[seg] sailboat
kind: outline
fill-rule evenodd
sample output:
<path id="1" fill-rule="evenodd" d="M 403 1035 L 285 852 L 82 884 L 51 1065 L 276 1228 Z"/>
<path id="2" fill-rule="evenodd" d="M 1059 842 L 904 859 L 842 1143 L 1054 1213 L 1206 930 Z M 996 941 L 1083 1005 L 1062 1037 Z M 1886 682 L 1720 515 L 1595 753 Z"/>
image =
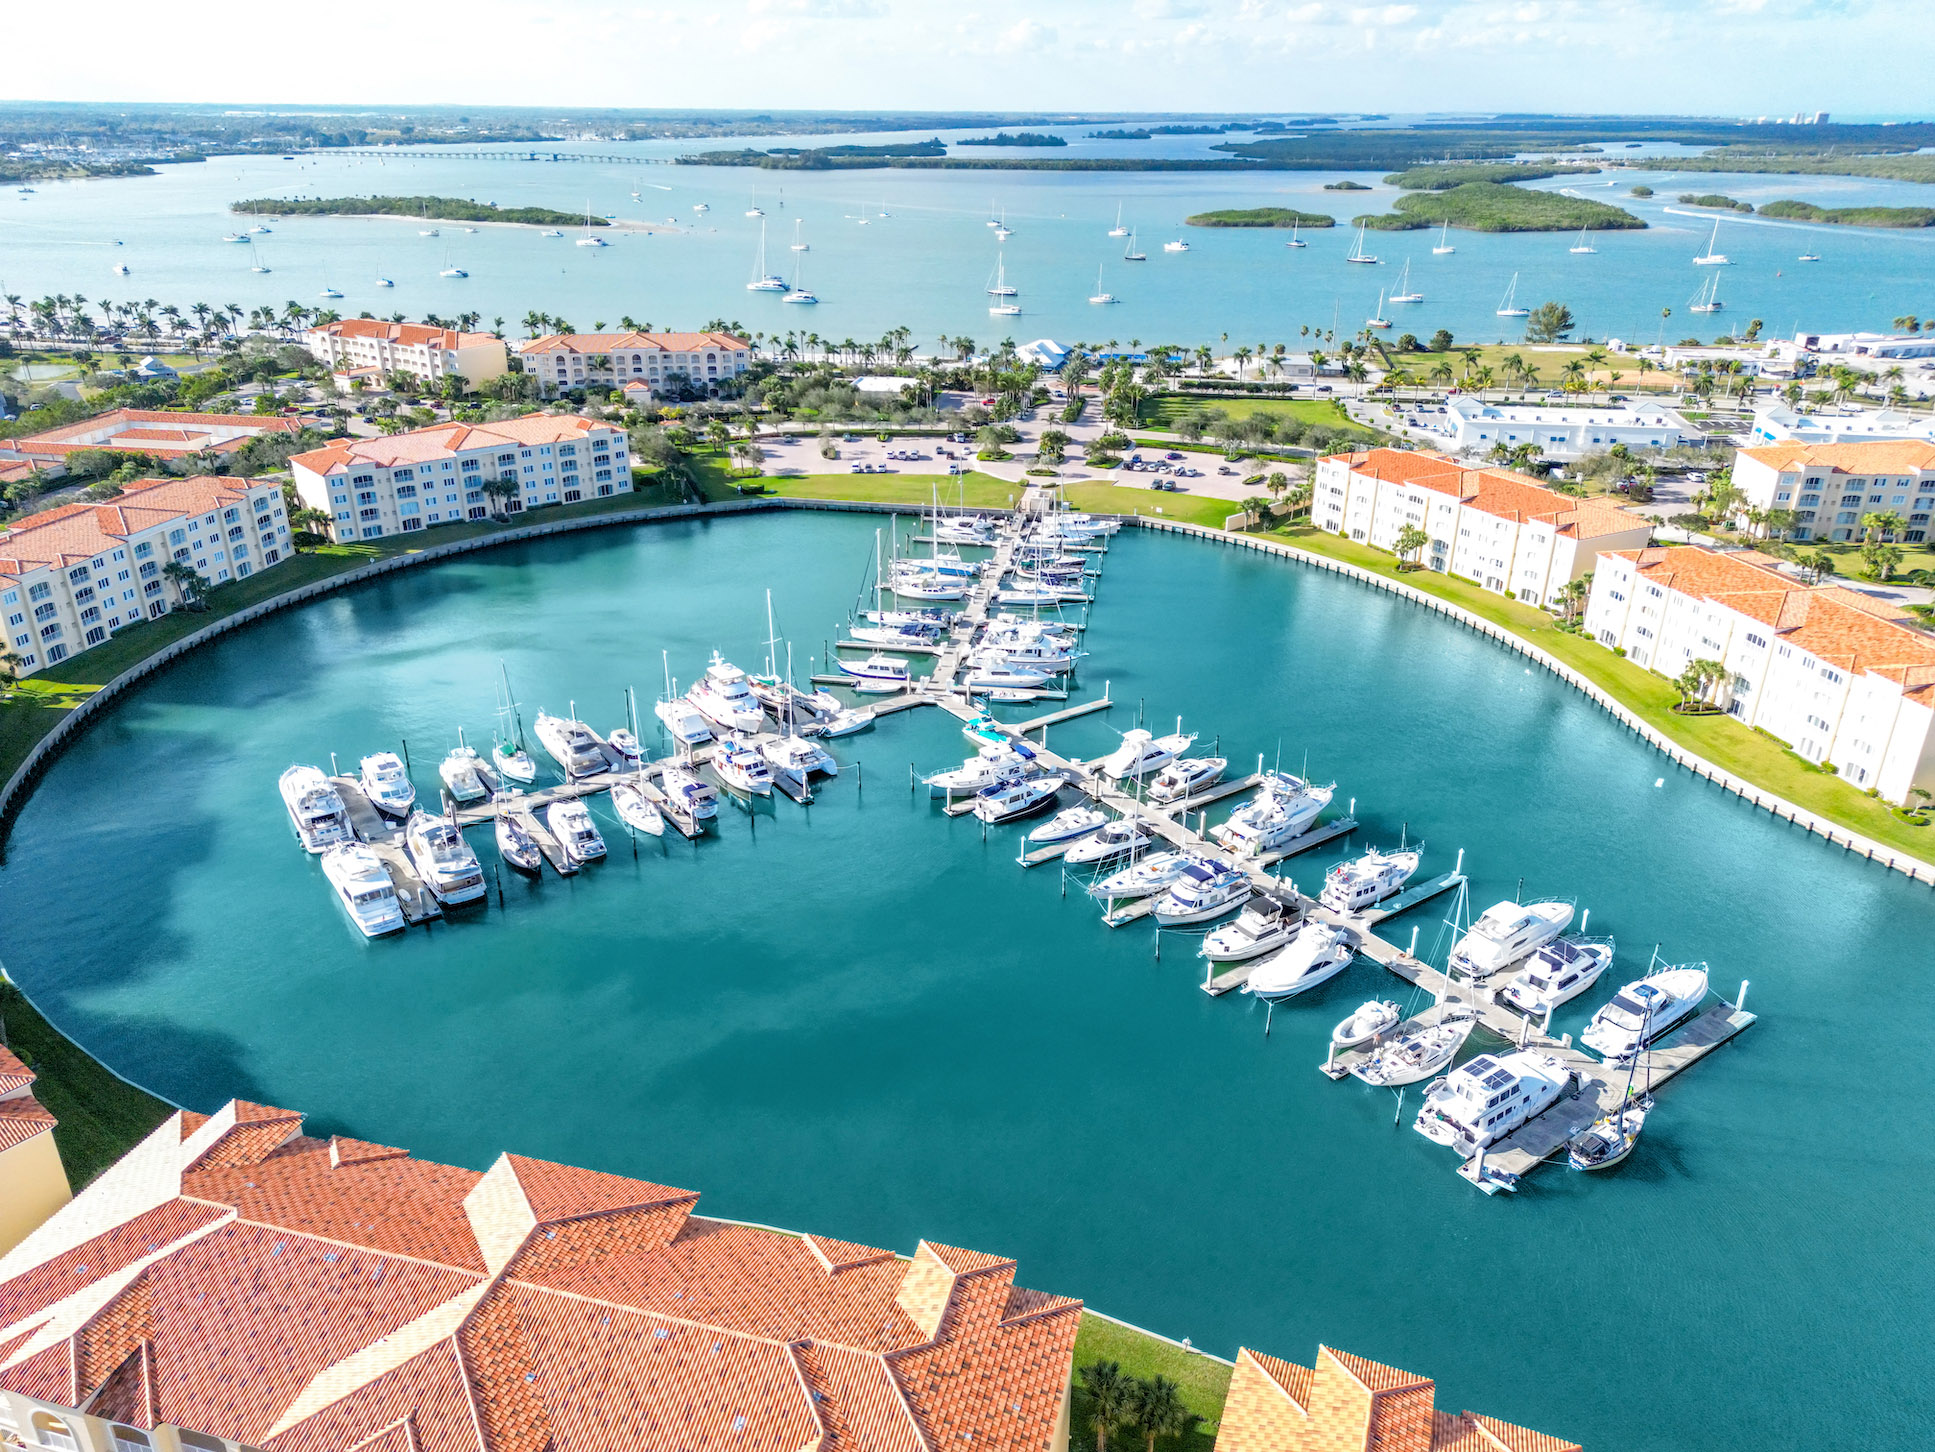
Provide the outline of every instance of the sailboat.
<path id="1" fill-rule="evenodd" d="M 1719 301 L 1717 293 L 1719 273 L 1709 274 L 1708 282 L 1696 294 L 1689 308 L 1692 313 L 1705 314 L 1716 313 L 1723 310 L 1724 304 Z"/>
<path id="2" fill-rule="evenodd" d="M 1293 235 L 1285 244 L 1287 248 L 1299 249 L 1306 248 L 1308 244 L 1299 238 L 1300 221 L 1293 221 Z"/>
<path id="3" fill-rule="evenodd" d="M 1004 259 L 998 255 L 995 282 L 987 290 L 994 301 L 988 309 L 990 316 L 1004 317 L 1019 316 L 1023 310 L 1012 300 L 1017 294 L 1017 290 L 1005 283 L 1005 272 Z"/>
<path id="4" fill-rule="evenodd" d="M 270 267 L 261 259 L 255 248 L 252 239 L 250 243 L 251 261 L 251 273 L 264 274 L 271 272 Z"/>
<path id="5" fill-rule="evenodd" d="M 1122 224 L 1122 204 L 1118 202 L 1118 213 L 1115 225 L 1107 234 L 1111 237 L 1129 236 L 1129 229 Z"/>
<path id="6" fill-rule="evenodd" d="M 589 198 L 585 216 L 585 232 L 577 241 L 575 245 L 583 247 L 604 247 L 609 245 L 605 239 L 596 235 L 591 231 L 592 221 L 592 213 Z"/>
<path id="7" fill-rule="evenodd" d="M 1717 218 L 1705 254 L 1696 256 L 1693 260 L 1695 265 L 1730 265 L 1730 258 L 1716 251 L 1718 227 L 1720 223 Z"/>
<path id="8" fill-rule="evenodd" d="M 796 218 L 795 239 L 789 249 L 797 253 L 810 251 L 810 245 L 801 239 L 801 227 L 804 219 Z"/>
<path id="9" fill-rule="evenodd" d="M 1005 283 L 1004 260 L 998 253 L 997 267 L 995 279 L 986 289 L 989 296 L 996 297 L 1012 297 L 1017 295 L 1017 289 Z"/>
<path id="10" fill-rule="evenodd" d="M 752 189 L 752 203 L 745 213 L 746 217 L 763 217 L 767 214 L 757 205 L 757 190 L 755 185 Z"/>
<path id="11" fill-rule="evenodd" d="M 1434 255 L 1447 255 L 1456 252 L 1455 245 L 1448 243 L 1448 217 L 1442 225 L 1440 242 L 1432 248 Z"/>
<path id="12" fill-rule="evenodd" d="M 991 199 L 991 214 L 985 225 L 991 228 L 996 228 L 1002 225 L 1001 219 L 997 212 L 997 203 Z"/>
<path id="13" fill-rule="evenodd" d="M 762 221 L 758 250 L 752 277 L 747 286 L 747 290 L 765 292 L 784 292 L 788 290 L 785 280 L 767 271 L 766 252 L 766 228 Z"/>
<path id="14" fill-rule="evenodd" d="M 1583 224 L 1578 240 L 1569 250 L 1573 254 L 1595 254 L 1597 249 L 1586 241 L 1587 227 Z"/>
<path id="15" fill-rule="evenodd" d="M 1817 262 L 1821 260 L 1820 254 L 1809 251 L 1799 255 L 1797 260 L 1804 263 L 1813 262 Z"/>
<path id="16" fill-rule="evenodd" d="M 508 682 L 507 668 L 500 661 L 501 697 L 496 713 L 500 724 L 493 743 L 491 755 L 494 766 L 501 777 L 527 784 L 535 780 L 536 764 L 525 749 L 521 719 Z"/>
<path id="17" fill-rule="evenodd" d="M 995 228 L 995 235 L 998 241 L 1004 241 L 1014 234 L 1007 226 L 1005 222 L 1005 207 L 1001 211 L 1000 218 Z"/>
<path id="18" fill-rule="evenodd" d="M 1383 316 L 1383 309 L 1385 302 L 1385 292 L 1380 289 L 1380 293 L 1376 315 L 1366 321 L 1365 327 L 1376 329 L 1389 329 L 1392 325 L 1390 321 Z"/>
<path id="19" fill-rule="evenodd" d="M 1087 300 L 1092 304 L 1114 304 L 1120 302 L 1119 298 L 1104 290 L 1102 283 L 1102 268 L 1098 265 L 1098 275 L 1096 292 Z"/>
<path id="20" fill-rule="evenodd" d="M 805 288 L 802 280 L 803 258 L 796 257 L 794 278 L 792 286 L 781 299 L 783 303 L 811 305 L 819 303 L 817 296 Z"/>
<path id="21" fill-rule="evenodd" d="M 326 299 L 341 299 L 345 295 L 326 281 L 318 296 Z"/>
<path id="22" fill-rule="evenodd" d="M 1409 263 L 1408 258 L 1400 275 L 1399 283 L 1388 299 L 1393 304 L 1405 304 L 1420 303 L 1424 301 L 1424 294 L 1410 290 L 1408 279 L 1409 275 Z"/>
<path id="23" fill-rule="evenodd" d="M 1364 252 L 1365 234 L 1366 229 L 1364 224 L 1360 224 L 1359 232 L 1351 253 L 1347 256 L 1346 261 L 1352 263 L 1376 265 L 1379 260 L 1375 255 Z"/>
<path id="24" fill-rule="evenodd" d="M 1512 277 L 1511 282 L 1496 312 L 1498 317 L 1528 317 L 1531 310 L 1516 306 L 1515 298 L 1516 288 L 1519 274 L 1515 272 Z"/>
<path id="25" fill-rule="evenodd" d="M 437 228 L 427 226 L 419 229 L 419 235 L 423 237 L 437 237 L 441 234 Z M 421 206 L 422 220 L 427 221 L 427 202 Z"/>
<path id="26" fill-rule="evenodd" d="M 1136 233 L 1132 229 L 1130 239 L 1126 246 L 1123 260 L 1133 262 L 1140 262 L 1148 260 L 1146 255 L 1137 248 Z"/>

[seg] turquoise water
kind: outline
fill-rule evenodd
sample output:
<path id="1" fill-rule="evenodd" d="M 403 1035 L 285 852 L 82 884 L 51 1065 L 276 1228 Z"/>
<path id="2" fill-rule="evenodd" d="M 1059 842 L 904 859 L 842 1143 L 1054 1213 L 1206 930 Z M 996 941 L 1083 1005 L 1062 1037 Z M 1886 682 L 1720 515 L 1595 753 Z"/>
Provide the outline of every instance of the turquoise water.
<path id="1" fill-rule="evenodd" d="M 1710 215 L 1674 216 L 1677 194 L 1721 192 L 1757 203 L 1788 196 L 1827 205 L 1927 205 L 1932 188 L 1883 181 L 1627 171 L 1543 182 L 1628 207 L 1652 224 L 1650 231 L 1596 235 L 1597 256 L 1571 256 L 1572 236 L 1457 234 L 1455 255 L 1435 258 L 1425 232 L 1375 236 L 1380 268 L 1345 265 L 1354 234 L 1343 228 L 1309 234 L 1307 250 L 1289 251 L 1277 232 L 1183 229 L 1182 218 L 1210 208 L 1279 205 L 1346 218 L 1387 209 L 1396 192 L 1367 172 L 1371 192 L 1325 192 L 1342 173 L 988 173 L 951 171 L 768 172 L 648 164 L 702 147 L 671 141 L 561 145 L 560 153 L 636 156 L 637 163 L 536 163 L 399 151 L 388 156 L 222 157 L 148 178 L 42 184 L 31 197 L 0 188 L 0 278 L 26 298 L 78 292 L 91 299 L 319 306 L 325 284 L 343 291 L 340 312 L 503 316 L 514 338 L 527 310 L 563 316 L 581 330 L 628 315 L 660 326 L 695 327 L 718 316 L 758 331 L 867 339 L 906 325 L 924 349 L 942 335 L 1090 340 L 1303 344 L 1303 327 L 1355 333 L 1408 259 L 1425 303 L 1391 308 L 1397 330 L 1484 342 L 1521 336 L 1494 312 L 1516 271 L 1521 304 L 1566 301 L 1585 336 L 1653 341 L 1663 331 L 1668 341 L 1762 318 L 1769 333 L 1887 327 L 1894 315 L 1925 312 L 1935 238 L 1923 234 L 1727 219 L 1720 245 L 1737 263 L 1722 276 L 1719 319 L 1686 312 L 1707 273 L 1691 264 L 1711 231 Z M 591 250 L 523 228 L 442 226 L 435 240 L 400 219 L 283 218 L 258 243 L 272 274 L 251 274 L 249 250 L 219 240 L 238 223 L 227 204 L 243 197 L 443 194 L 681 224 L 677 233 L 612 232 L 613 246 Z M 803 278 L 823 301 L 811 310 L 747 291 L 761 223 L 744 216 L 756 188 L 767 219 L 769 268 L 791 277 L 795 219 L 810 245 Z M 987 220 L 999 205 L 1016 233 L 1004 248 L 1008 281 L 1021 290 L 1022 318 L 990 319 L 984 292 L 998 251 Z M 1199 154 L 1218 138 L 1176 137 L 1153 143 L 1088 142 L 1075 127 L 1066 156 Z M 1120 207 L 1150 260 L 1123 264 L 1123 241 L 1106 236 Z M 1121 306 L 1089 306 L 1098 268 Z M 1187 232 L 1193 251 L 1167 255 L 1161 245 Z M 449 259 L 471 273 L 464 281 L 437 276 Z M 1646 203 L 1625 196 L 1639 182 L 1658 192 Z M 752 144 L 810 145 L 797 137 L 750 139 Z"/>
<path id="2" fill-rule="evenodd" d="M 1165 725 L 1177 712 L 1239 760 L 1276 751 L 1356 798 L 1369 842 L 1422 837 L 1437 869 L 1465 847 L 1479 906 L 1515 891 L 1575 893 L 1635 972 L 1651 955 L 1706 959 L 1728 993 L 1745 977 L 1761 1022 L 1665 1092 L 1635 1161 L 1606 1176 L 1538 1170 L 1517 1195 L 1488 1200 L 1455 1176 L 1453 1156 L 1394 1123 L 1392 1095 L 1316 1073 L 1330 1025 L 1397 982 L 1365 963 L 1265 1021 L 1244 998 L 1206 999 L 1185 938 L 1108 929 L 1047 870 L 1016 868 L 1017 831 L 948 820 L 907 789 L 907 767 L 951 764 L 966 750 L 952 717 L 917 711 L 834 747 L 850 767 L 813 808 L 726 809 L 715 839 L 629 850 L 601 804 L 619 851 L 574 881 L 506 879 L 507 904 L 375 945 L 353 935 L 311 859 L 294 849 L 273 785 L 283 766 L 408 742 L 421 788 L 461 723 L 482 739 L 500 657 L 524 701 L 615 725 L 627 681 L 652 694 L 664 647 L 687 678 L 715 645 L 751 666 L 765 634 L 764 587 L 805 655 L 834 627 L 873 548 L 871 519 L 791 515 L 624 529 L 493 551 L 357 589 L 273 619 L 187 659 L 127 699 L 56 764 L 17 822 L 3 873 L 7 966 L 55 1021 L 130 1077 L 204 1111 L 232 1094 L 308 1110 L 312 1132 L 343 1132 L 480 1168 L 503 1148 L 702 1189 L 709 1211 L 908 1250 L 920 1236 L 1018 1256 L 1023 1280 L 1229 1355 L 1240 1343 L 1307 1360 L 1319 1339 L 1437 1377 L 1442 1398 L 1609 1449 L 1750 1449 L 1787 1444 L 1804 1423 L 1822 1447 L 1915 1446 L 1935 1432 L 1921 1349 L 1931 1315 L 1928 1115 L 1931 892 L 1822 848 L 1679 772 L 1518 657 L 1383 594 L 1244 551 L 1132 533 L 1115 541 L 1101 585 L 1084 684 L 1128 705 L 1052 733 L 1062 750 L 1099 753 L 1137 709 Z M 1558 1025 L 1575 1033 L 1603 992 L 1573 1004 Z M 1296 869 L 1313 886 L 1329 852 Z"/>

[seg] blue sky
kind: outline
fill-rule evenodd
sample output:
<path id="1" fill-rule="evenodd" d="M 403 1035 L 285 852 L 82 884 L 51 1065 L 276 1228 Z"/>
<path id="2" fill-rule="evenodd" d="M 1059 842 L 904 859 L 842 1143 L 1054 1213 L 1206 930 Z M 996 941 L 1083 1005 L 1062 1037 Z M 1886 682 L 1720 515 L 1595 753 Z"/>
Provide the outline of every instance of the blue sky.
<path id="1" fill-rule="evenodd" d="M 1758 115 L 1813 111 L 1888 113 L 1914 108 L 1915 87 L 1935 60 L 1935 5 L 1928 0 L 1412 0 L 1401 4 L 1336 0 L 590 0 L 478 0 L 362 6 L 340 11 L 239 0 L 198 0 L 189 21 L 128 0 L 93 5 L 79 51 L 72 12 L 34 4 L 9 17 L 7 43 L 18 55 L 71 55 L 71 63 L 16 69 L 10 87 L 20 98 L 388 103 L 426 102 L 673 107 L 1210 110 L 1216 111 L 1537 109 Z"/>

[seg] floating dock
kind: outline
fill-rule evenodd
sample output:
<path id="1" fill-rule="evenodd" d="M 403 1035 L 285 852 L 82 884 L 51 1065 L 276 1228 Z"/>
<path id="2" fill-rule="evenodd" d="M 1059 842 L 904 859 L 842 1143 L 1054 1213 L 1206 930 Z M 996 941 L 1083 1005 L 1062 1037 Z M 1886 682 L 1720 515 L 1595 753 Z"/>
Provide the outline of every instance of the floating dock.
<path id="1" fill-rule="evenodd" d="M 406 849 L 403 824 L 376 809 L 355 777 L 338 775 L 329 779 L 345 806 L 355 837 L 374 851 L 392 881 L 406 924 L 412 926 L 442 916 L 441 905 L 420 877 Z"/>

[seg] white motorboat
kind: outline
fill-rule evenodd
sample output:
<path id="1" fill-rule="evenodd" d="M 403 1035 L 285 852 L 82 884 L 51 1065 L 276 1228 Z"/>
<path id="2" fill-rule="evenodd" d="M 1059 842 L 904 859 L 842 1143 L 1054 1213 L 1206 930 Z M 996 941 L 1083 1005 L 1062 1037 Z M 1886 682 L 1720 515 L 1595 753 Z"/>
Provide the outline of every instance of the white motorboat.
<path id="1" fill-rule="evenodd" d="M 702 677 L 687 693 L 687 698 L 717 731 L 757 732 L 764 727 L 766 720 L 764 709 L 752 692 L 745 671 L 724 660 L 716 650 Z"/>
<path id="2" fill-rule="evenodd" d="M 1074 842 L 1099 830 L 1110 820 L 1104 812 L 1088 806 L 1077 806 L 1060 811 L 1046 823 L 1030 832 L 1026 840 L 1029 848 L 1038 848 Z"/>
<path id="3" fill-rule="evenodd" d="M 858 663 L 842 659 L 836 662 L 841 672 L 850 678 L 852 689 L 868 694 L 887 694 L 907 689 L 913 680 L 907 661 L 876 653 Z"/>
<path id="4" fill-rule="evenodd" d="M 1259 894 L 1253 896 L 1236 919 L 1213 930 L 1206 935 L 1198 956 L 1217 963 L 1247 961 L 1286 946 L 1296 935 L 1301 919 L 1294 907 L 1271 895 Z"/>
<path id="5" fill-rule="evenodd" d="M 995 542 L 998 534 L 992 521 L 979 516 L 953 516 L 936 521 L 932 529 L 932 535 L 937 541 L 945 543 L 987 546 Z"/>
<path id="6" fill-rule="evenodd" d="M 352 833 L 345 804 L 326 775 L 318 767 L 298 764 L 288 767 L 278 779 L 279 790 L 299 842 L 307 852 L 319 854 L 334 846 L 350 841 Z"/>
<path id="7" fill-rule="evenodd" d="M 1288 773 L 1270 772 L 1254 799 L 1235 811 L 1228 821 L 1211 829 L 1211 837 L 1231 851 L 1243 855 L 1259 855 L 1282 848 L 1307 831 L 1334 797 L 1335 785 L 1314 786 Z"/>
<path id="8" fill-rule="evenodd" d="M 986 663 L 1003 665 L 1015 669 L 1034 669 L 1057 675 L 1071 669 L 1076 661 L 1086 654 L 1059 640 L 1039 638 L 1025 640 L 1003 636 L 985 642 L 977 657 Z"/>
<path id="9" fill-rule="evenodd" d="M 477 900 L 486 896 L 485 880 L 478 859 L 459 829 L 448 819 L 419 810 L 411 814 L 406 827 L 406 841 L 412 863 L 432 895 L 442 904 L 451 905 Z"/>
<path id="10" fill-rule="evenodd" d="M 899 647 L 932 648 L 939 640 L 942 633 L 939 627 L 926 623 L 914 623 L 886 625 L 857 621 L 848 627 L 848 638 L 860 643 L 888 648 Z"/>
<path id="11" fill-rule="evenodd" d="M 1666 968 L 1624 986 L 1610 1002 L 1597 1011 L 1579 1041 L 1608 1060 L 1621 1060 L 1658 1041 L 1692 1017 L 1698 1010 L 1710 986 L 1704 963 Z"/>
<path id="12" fill-rule="evenodd" d="M 480 801 L 489 797 L 492 789 L 483 778 L 483 760 L 475 750 L 462 743 L 460 731 L 460 744 L 447 754 L 439 766 L 439 775 L 452 798 L 461 803 Z"/>
<path id="13" fill-rule="evenodd" d="M 1183 253 L 1191 250 L 1191 245 L 1188 241 L 1181 239 L 1165 242 L 1163 250 L 1169 253 Z"/>
<path id="14" fill-rule="evenodd" d="M 1368 1058 L 1351 1066 L 1349 1072 L 1361 1081 L 1379 1087 L 1401 1087 L 1434 1076 L 1447 1068 L 1474 1028 L 1477 1019 L 1469 1008 L 1448 1006 L 1438 1021 L 1406 1031 L 1385 1043 Z"/>
<path id="15" fill-rule="evenodd" d="M 823 719 L 820 728 L 821 736 L 833 738 L 848 736 L 871 728 L 875 720 L 871 712 L 854 709 L 843 708 Z"/>
<path id="16" fill-rule="evenodd" d="M 927 574 L 904 574 L 897 574 L 886 588 L 897 597 L 940 602 L 963 601 L 970 587 L 969 582 L 957 578 Z"/>
<path id="17" fill-rule="evenodd" d="M 1340 912 L 1355 912 L 1372 905 L 1397 892 L 1417 871 L 1423 850 L 1421 844 L 1415 848 L 1390 853 L 1373 848 L 1355 860 L 1336 864 L 1327 874 L 1319 899 L 1324 906 Z"/>
<path id="18" fill-rule="evenodd" d="M 533 874 L 541 872 L 543 861 L 542 851 L 537 841 L 518 819 L 503 808 L 500 801 L 494 825 L 494 834 L 496 845 L 502 859 L 518 871 Z"/>
<path id="19" fill-rule="evenodd" d="M 933 798 L 944 798 L 975 792 L 1024 776 L 1033 768 L 1037 754 L 1024 743 L 1005 740 L 999 744 L 981 746 L 974 757 L 967 758 L 960 767 L 937 772 L 922 778 Z"/>
<path id="20" fill-rule="evenodd" d="M 1651 1096 L 1641 1096 L 1619 1111 L 1602 1117 L 1568 1141 L 1568 1164 L 1574 1171 L 1594 1171 L 1612 1168 L 1631 1154 L 1653 1104 Z"/>
<path id="21" fill-rule="evenodd" d="M 1200 758 L 1186 758 L 1174 761 L 1163 768 L 1149 788 L 1148 795 L 1152 803 L 1167 804 L 1183 801 L 1221 779 L 1227 769 L 1227 758 L 1216 756 Z"/>
<path id="22" fill-rule="evenodd" d="M 769 796 L 773 786 L 773 773 L 766 760 L 754 746 L 728 738 L 720 742 L 713 752 L 710 763 L 723 784 L 733 791 L 747 795 Z"/>
<path id="23" fill-rule="evenodd" d="M 860 612 L 858 619 L 870 624 L 889 626 L 915 625 L 929 627 L 939 631 L 945 631 L 951 627 L 957 618 L 955 612 L 933 608 L 910 610 L 872 610 Z"/>
<path id="24" fill-rule="evenodd" d="M 634 830 L 655 837 L 662 836 L 664 829 L 663 817 L 654 803 L 647 797 L 639 784 L 632 781 L 617 781 L 612 786 L 610 792 L 613 807 L 622 822 Z"/>
<path id="25" fill-rule="evenodd" d="M 1544 900 L 1527 903 L 1503 901 L 1486 910 L 1452 950 L 1449 968 L 1474 980 L 1483 979 L 1521 962 L 1543 945 L 1559 937 L 1572 922 L 1575 910 L 1573 903 L 1557 900 Z"/>
<path id="26" fill-rule="evenodd" d="M 702 743 L 713 739 L 710 723 L 694 703 L 682 695 L 659 700 L 654 706 L 654 711 L 669 736 L 675 741 L 688 746 Z"/>
<path id="27" fill-rule="evenodd" d="M 360 783 L 365 794 L 372 804 L 386 814 L 400 818 L 407 816 L 415 800 L 415 790 L 407 775 L 400 759 L 394 752 L 382 751 L 362 758 L 360 764 Z"/>
<path id="28" fill-rule="evenodd" d="M 1070 866 L 1101 865 L 1130 854 L 1140 853 L 1153 839 L 1147 825 L 1133 818 L 1113 820 L 1069 848 L 1062 859 Z"/>
<path id="29" fill-rule="evenodd" d="M 1241 907 L 1254 891 L 1250 878 L 1241 870 L 1213 859 L 1196 857 L 1153 903 L 1152 914 L 1159 927 L 1170 927 L 1208 921 Z"/>
<path id="30" fill-rule="evenodd" d="M 1569 938 L 1558 939 L 1537 949 L 1528 965 L 1511 979 L 1497 996 L 1497 1001 L 1536 1019 L 1587 990 L 1596 982 L 1614 958 L 1613 940 Z"/>
<path id="31" fill-rule="evenodd" d="M 1553 1105 L 1572 1085 L 1574 1075 L 1557 1055 L 1522 1049 L 1498 1055 L 1480 1054 L 1430 1086 L 1413 1127 L 1428 1139 L 1467 1156 L 1505 1138 Z"/>
<path id="32" fill-rule="evenodd" d="M 1054 802 L 1063 782 L 1058 777 L 1034 777 L 1019 779 L 987 787 L 976 793 L 972 812 L 984 822 L 993 825 L 1025 817 L 1046 809 Z"/>
<path id="33" fill-rule="evenodd" d="M 643 758 L 642 747 L 636 735 L 627 727 L 621 726 L 611 731 L 607 737 L 607 744 L 621 756 L 628 765 L 636 766 Z"/>
<path id="34" fill-rule="evenodd" d="M 994 661 L 976 660 L 962 678 L 962 683 L 969 691 L 990 690 L 1029 690 L 1043 687 L 1050 678 L 1046 672 L 1021 668 Z"/>
<path id="35" fill-rule="evenodd" d="M 757 747 L 776 776 L 783 776 L 797 788 L 804 788 L 813 775 L 838 776 L 838 762 L 816 742 L 796 733 L 761 737 Z"/>
<path id="36" fill-rule="evenodd" d="M 941 576 L 969 582 L 980 577 L 983 568 L 982 563 L 965 561 L 957 552 L 951 550 L 943 555 L 937 548 L 931 556 L 903 558 L 895 561 L 891 567 L 891 573 L 897 576 Z"/>
<path id="37" fill-rule="evenodd" d="M 393 884 L 381 861 L 368 846 L 354 841 L 329 848 L 321 857 L 322 869 L 355 923 L 365 936 L 372 938 L 404 928 L 406 921 Z"/>
<path id="38" fill-rule="evenodd" d="M 537 769 L 535 761 L 521 746 L 511 742 L 495 741 L 492 748 L 492 762 L 499 775 L 510 780 L 526 784 L 534 782 Z"/>
<path id="39" fill-rule="evenodd" d="M 1120 746 L 1100 763 L 1096 770 L 1102 777 L 1116 781 L 1137 779 L 1168 766 L 1197 738 L 1193 733 L 1185 734 L 1180 732 L 1158 738 L 1143 728 L 1133 728 L 1124 733 Z"/>
<path id="40" fill-rule="evenodd" d="M 1135 900 L 1160 894 L 1179 879 L 1195 858 L 1183 851 L 1163 851 L 1148 855 L 1139 861 L 1090 886 L 1089 891 L 1092 896 L 1105 900 Z"/>
<path id="41" fill-rule="evenodd" d="M 545 811 L 545 824 L 559 843 L 565 857 L 575 865 L 603 858 L 606 854 L 606 846 L 583 803 L 573 798 L 552 803 Z"/>
<path id="42" fill-rule="evenodd" d="M 1331 1042 L 1333 1048 L 1340 1050 L 1352 1048 L 1371 1041 L 1395 1027 L 1401 1021 L 1401 1010 L 1395 1002 L 1374 1000 L 1365 1003 L 1349 1017 L 1339 1023 L 1332 1031 Z"/>
<path id="43" fill-rule="evenodd" d="M 716 789 L 699 777 L 689 764 L 672 758 L 664 763 L 661 778 L 661 789 L 675 812 L 696 823 L 716 817 L 718 799 Z"/>
<path id="44" fill-rule="evenodd" d="M 1006 745 L 1015 739 L 992 715 L 982 714 L 971 718 L 962 726 L 962 735 L 969 741 L 977 745 Z"/>
<path id="45" fill-rule="evenodd" d="M 1255 966 L 1244 986 L 1244 991 L 1269 1001 L 1278 1001 L 1303 993 L 1333 978 L 1347 967 L 1354 954 L 1353 940 L 1347 929 L 1309 919 L 1300 927 L 1289 944 Z"/>
<path id="46" fill-rule="evenodd" d="M 567 779 L 574 779 L 608 769 L 608 762 L 594 735 L 583 722 L 573 718 L 561 718 L 539 711 L 534 722 L 534 732 L 540 744 L 564 771 Z"/>

